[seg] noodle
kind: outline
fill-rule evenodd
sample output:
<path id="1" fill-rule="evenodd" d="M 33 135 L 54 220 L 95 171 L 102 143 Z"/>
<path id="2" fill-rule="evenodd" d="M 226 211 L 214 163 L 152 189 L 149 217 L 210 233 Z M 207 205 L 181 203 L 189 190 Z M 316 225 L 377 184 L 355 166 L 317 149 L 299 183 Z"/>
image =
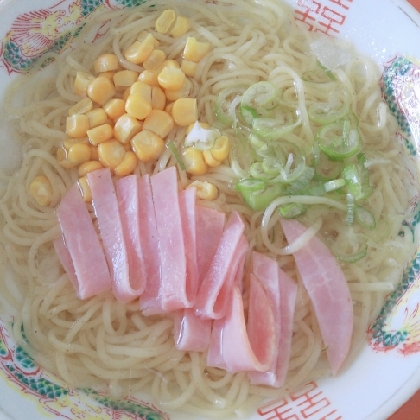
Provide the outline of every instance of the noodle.
<path id="1" fill-rule="evenodd" d="M 5 271 L 1 276 L 2 298 L 15 308 L 13 330 L 16 340 L 43 366 L 71 386 L 91 386 L 100 391 L 123 397 L 146 391 L 165 409 L 181 409 L 195 415 L 224 418 L 251 408 L 264 398 L 278 397 L 316 377 L 329 375 L 320 331 L 309 299 L 290 254 L 300 248 L 314 235 L 319 235 L 341 255 L 357 252 L 361 237 L 368 242 L 368 251 L 365 257 L 351 264 L 342 264 L 355 303 L 355 317 L 351 359 L 364 338 L 366 329 L 380 310 L 385 294 L 393 290 L 402 275 L 408 256 L 414 254 L 414 244 L 402 222 L 410 215 L 411 185 L 414 181 L 401 144 L 396 142 L 397 123 L 382 102 L 377 82 L 379 76 L 375 65 L 363 57 L 355 56 L 344 66 L 336 69 L 336 75 L 352 94 L 351 108 L 360 121 L 362 142 L 372 155 L 371 179 L 374 189 L 367 203 L 379 225 L 373 232 L 356 225 L 349 227 L 343 221 L 346 205 L 334 199 L 314 196 L 283 196 L 273 201 L 264 212 L 254 213 L 244 202 L 234 187 L 244 172 L 243 157 L 230 156 L 229 163 L 211 169 L 204 175 L 188 177 L 184 172 L 178 170 L 179 183 L 183 189 L 193 180 L 209 181 L 219 189 L 218 197 L 214 201 L 199 200 L 199 204 L 225 212 L 239 211 L 246 224 L 246 235 L 250 245 L 247 257 L 248 265 L 252 248 L 277 259 L 279 264 L 299 285 L 294 323 L 292 352 L 287 380 L 281 389 L 250 385 L 245 373 L 234 374 L 206 366 L 206 354 L 182 352 L 176 349 L 173 337 L 173 319 L 165 316 L 145 316 L 139 311 L 137 302 L 122 305 L 108 292 L 84 301 L 78 299 L 55 254 L 52 241 L 60 234 L 54 209 L 77 178 L 77 170 L 65 170 L 55 159 L 55 152 L 65 138 L 65 122 L 68 108 L 80 99 L 71 89 L 77 71 L 90 71 L 95 58 L 102 52 L 115 52 L 124 68 L 140 72 L 143 68 L 125 60 L 122 53 L 142 30 L 153 31 L 155 19 L 165 7 L 162 1 L 153 9 L 150 2 L 129 12 L 117 10 L 95 15 L 82 31 L 75 49 L 66 52 L 44 72 L 37 72 L 18 82 L 9 89 L 5 102 L 9 115 L 15 118 L 17 134 L 23 143 L 23 160 L 20 168 L 12 174 L 3 176 L 7 183 L 0 201 L 1 220 L 0 255 L 6 255 L 15 280 L 9 281 Z M 214 106 L 221 91 L 241 85 L 249 86 L 261 80 L 269 80 L 283 91 L 285 101 L 299 109 L 302 121 L 281 146 L 287 152 L 287 142 L 294 143 L 305 155 L 313 149 L 314 130 L 307 111 L 308 104 L 327 99 L 331 86 L 321 87 L 303 83 L 302 74 L 316 66 L 316 57 L 308 52 L 312 36 L 294 23 L 289 11 L 279 1 L 261 0 L 257 2 L 236 0 L 234 6 L 226 5 L 227 0 L 220 0 L 218 6 L 193 2 L 179 1 L 169 5 L 190 16 L 190 29 L 186 36 L 196 36 L 211 43 L 213 49 L 200 61 L 191 85 L 191 96 L 197 96 L 200 121 L 215 125 Z M 277 210 L 278 206 L 293 202 L 310 206 L 300 220 L 311 228 L 294 243 L 288 245 L 284 239 Z M 50 207 L 40 207 L 28 193 L 29 182 L 38 174 L 45 174 L 53 186 L 53 197 Z M 156 163 L 140 163 L 134 172 L 139 175 L 157 173 L 177 163 L 169 149 L 164 152 Z M 185 40 L 153 32 L 169 59 L 181 55 Z M 105 22 L 108 26 L 108 35 L 92 44 L 83 41 Z M 169 136 L 178 147 L 185 139 L 185 128 L 177 127 Z M 226 128 L 226 135 L 234 140 L 237 134 Z"/>

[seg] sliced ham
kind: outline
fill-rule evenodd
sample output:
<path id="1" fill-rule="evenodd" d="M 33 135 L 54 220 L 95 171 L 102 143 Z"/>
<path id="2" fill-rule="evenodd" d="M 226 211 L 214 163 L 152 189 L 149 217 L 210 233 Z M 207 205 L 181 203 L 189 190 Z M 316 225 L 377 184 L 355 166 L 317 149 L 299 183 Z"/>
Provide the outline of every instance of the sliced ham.
<path id="1" fill-rule="evenodd" d="M 110 268 L 112 279 L 112 290 L 116 298 L 122 302 L 127 302 L 134 299 L 136 295 L 130 287 L 129 272 L 128 254 L 124 238 L 122 224 L 120 216 L 117 197 L 111 176 L 111 172 L 109 168 L 103 168 L 87 174 L 87 178 L 92 194 L 92 200 L 107 261 Z"/>
<path id="2" fill-rule="evenodd" d="M 186 254 L 187 274 L 186 283 L 187 281 L 187 297 L 189 302 L 194 302 L 198 289 L 199 283 L 197 261 L 196 217 L 195 213 L 196 207 L 196 192 L 195 188 L 188 188 L 179 193 L 179 198 L 181 214 L 182 228 Z"/>
<path id="3" fill-rule="evenodd" d="M 350 346 L 353 327 L 353 307 L 351 295 L 344 275 L 337 261 L 323 242 L 316 236 L 308 241 L 302 248 L 294 253 L 296 264 L 304 285 L 312 302 L 323 340 L 326 347 L 328 360 L 334 375 L 338 372 L 347 356 Z M 289 243 L 293 242 L 303 234 L 307 228 L 297 221 L 283 219 L 282 224 L 284 233 Z"/>
<path id="4" fill-rule="evenodd" d="M 63 236 L 59 236 L 61 237 L 56 238 L 53 242 L 54 249 L 58 257 L 60 262 L 63 267 L 75 290 L 78 291 L 79 286 L 77 277 L 75 271 L 72 258 L 68 249 L 64 241 Z"/>
<path id="5" fill-rule="evenodd" d="M 150 177 L 154 207 L 155 209 L 159 249 L 159 254 L 161 266 L 161 288 L 162 308 L 166 311 L 171 311 L 183 308 L 192 307 L 194 302 L 188 299 L 187 290 L 187 265 L 180 210 L 177 176 L 175 167 L 171 167 Z"/>
<path id="6" fill-rule="evenodd" d="M 196 218 L 197 256 L 197 268 L 199 276 L 199 284 L 203 280 L 211 263 L 217 249 L 220 239 L 222 235 L 226 219 L 226 214 L 207 207 L 197 205 L 195 211 Z"/>
<path id="7" fill-rule="evenodd" d="M 200 318 L 194 313 L 194 309 L 191 308 L 187 309 L 183 309 L 175 312 L 174 317 L 174 331 L 175 345 L 177 349 L 185 351 L 192 351 L 203 352 L 207 350 L 210 342 L 212 322 L 211 320 L 205 320 Z"/>
<path id="8" fill-rule="evenodd" d="M 103 251 L 89 213 L 81 195 L 79 189 L 77 182 L 70 189 L 61 201 L 56 212 L 60 225 L 64 241 L 63 246 L 67 249 L 72 261 L 73 268 L 77 279 L 76 292 L 79 298 L 83 300 L 107 290 L 111 289 L 111 279 L 109 271 Z M 60 260 L 68 262 L 68 255 L 64 249 L 65 254 L 59 254 Z M 59 249 L 64 250 L 58 242 L 57 243 Z"/>
<path id="9" fill-rule="evenodd" d="M 217 367 L 226 370 L 226 364 L 223 355 L 223 346 L 222 348 L 224 326 L 225 324 L 225 318 L 219 319 L 213 321 L 210 341 L 207 354 L 207 358 L 206 362 L 207 366 L 212 367 Z"/>
<path id="10" fill-rule="evenodd" d="M 161 283 L 159 249 L 155 210 L 154 209 L 152 194 L 149 175 L 144 175 L 139 180 L 138 185 L 139 207 L 139 232 L 145 265 L 145 269 L 147 281 L 147 286 L 140 298 L 140 307 L 145 315 L 161 314 L 165 312 L 162 307 L 161 290 Z"/>
<path id="11" fill-rule="evenodd" d="M 259 281 L 251 274 L 250 298 L 249 307 L 248 324 L 246 328 L 245 324 L 245 320 L 242 296 L 237 286 L 233 287 L 231 302 L 225 321 L 221 338 L 222 344 L 222 356 L 228 372 L 252 372 L 254 371 L 261 372 L 267 371 L 272 363 L 275 356 L 276 345 L 275 334 L 274 316 L 270 306 L 268 298 Z"/>
<path id="12" fill-rule="evenodd" d="M 242 238 L 242 241 L 245 227 L 243 222 L 238 213 L 234 211 L 229 218 L 219 242 L 217 249 L 209 268 L 200 286 L 195 305 L 196 313 L 203 318 L 216 319 L 222 318 L 226 315 L 234 279 L 238 269 L 238 265 L 241 259 L 240 251 L 242 248 L 240 244 Z"/>
<path id="13" fill-rule="evenodd" d="M 129 283 L 123 293 L 128 296 L 138 296 L 143 293 L 146 285 L 146 279 L 144 259 L 140 236 L 140 212 L 138 188 L 138 176 L 134 175 L 130 175 L 122 178 L 116 182 L 116 186 L 117 196 L 124 238 L 127 250 L 129 269 Z"/>

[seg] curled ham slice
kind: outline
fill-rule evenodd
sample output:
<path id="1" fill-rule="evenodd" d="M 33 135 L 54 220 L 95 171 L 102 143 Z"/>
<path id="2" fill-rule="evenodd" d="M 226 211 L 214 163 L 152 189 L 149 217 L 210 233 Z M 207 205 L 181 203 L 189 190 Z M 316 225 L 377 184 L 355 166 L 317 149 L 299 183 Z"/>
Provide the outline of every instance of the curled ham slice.
<path id="1" fill-rule="evenodd" d="M 296 264 L 304 285 L 312 302 L 319 325 L 324 343 L 327 348 L 327 356 L 333 374 L 337 374 L 345 360 L 349 351 L 353 327 L 353 307 L 351 295 L 344 275 L 337 261 L 323 242 L 316 236 L 308 241 L 302 248 L 294 253 Z M 289 243 L 293 242 L 303 234 L 307 228 L 297 221 L 284 219 L 281 223 L 286 237 Z"/>
<path id="2" fill-rule="evenodd" d="M 109 168 L 103 168 L 87 174 L 87 178 L 92 194 L 92 200 L 104 248 L 105 254 L 112 276 L 112 289 L 115 296 L 120 302 L 127 302 L 134 299 L 139 293 L 131 288 L 129 271 L 128 254 L 124 237 L 122 224 L 120 216 L 117 198 L 113 182 L 112 183 L 111 172 Z"/>
<path id="3" fill-rule="evenodd" d="M 59 258 L 67 272 L 76 290 L 78 297 L 83 300 L 107 290 L 111 289 L 111 279 L 110 274 L 103 251 L 89 213 L 81 195 L 79 189 L 78 184 L 76 182 L 62 199 L 56 211 L 63 237 L 63 239 L 58 239 L 55 244 L 55 248 L 58 252 Z M 74 269 L 74 275 L 70 272 Z"/>
<path id="4" fill-rule="evenodd" d="M 218 319 L 223 318 L 226 314 L 230 300 L 230 296 L 233 284 L 241 258 L 240 252 L 242 248 L 240 244 L 243 237 L 245 226 L 237 211 L 233 211 L 227 222 L 220 240 L 215 254 L 206 275 L 203 280 L 200 286 L 195 303 L 196 313 L 203 318 Z"/>

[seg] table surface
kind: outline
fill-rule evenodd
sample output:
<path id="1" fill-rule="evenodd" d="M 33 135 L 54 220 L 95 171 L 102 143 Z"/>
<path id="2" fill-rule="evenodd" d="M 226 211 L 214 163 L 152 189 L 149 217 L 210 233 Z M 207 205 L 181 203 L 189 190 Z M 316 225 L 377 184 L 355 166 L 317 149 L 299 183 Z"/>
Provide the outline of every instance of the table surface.
<path id="1" fill-rule="evenodd" d="M 389 418 L 388 420 L 416 420 L 420 418 L 420 389 L 417 393 Z M 407 1 L 420 12 L 420 0 L 409 0 Z"/>

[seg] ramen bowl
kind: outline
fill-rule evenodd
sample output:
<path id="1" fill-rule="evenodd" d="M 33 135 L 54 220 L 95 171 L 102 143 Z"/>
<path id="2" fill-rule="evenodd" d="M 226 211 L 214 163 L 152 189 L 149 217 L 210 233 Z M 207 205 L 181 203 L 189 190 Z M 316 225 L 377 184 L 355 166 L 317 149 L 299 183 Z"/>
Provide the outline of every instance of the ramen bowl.
<path id="1" fill-rule="evenodd" d="M 407 267 L 398 287 L 388 295 L 379 316 L 366 333 L 366 343 L 353 363 L 336 378 L 315 380 L 282 398 L 262 404 L 244 417 L 250 420 L 273 419 L 319 420 L 324 419 L 381 420 L 388 417 L 420 387 L 420 315 L 418 309 L 420 298 L 419 251 L 412 261 L 407 255 Z M 384 86 L 385 100 L 400 123 L 400 134 L 405 142 L 408 156 L 417 162 L 420 137 L 420 45 L 417 41 L 420 35 L 420 13 L 406 0 L 368 0 L 361 2 L 350 0 L 288 0 L 296 19 L 309 31 L 322 33 L 353 43 L 360 52 L 372 57 L 379 67 L 382 75 L 379 83 Z M 13 318 L 7 307 L 0 306 L 0 418 L 11 419 L 81 418 L 122 419 L 174 419 L 180 416 L 155 405 L 141 396 L 119 399 L 88 389 L 73 389 L 41 368 L 22 347 L 15 343 L 12 332 Z M 94 14 L 106 9 L 131 8 L 142 2 L 137 0 L 111 0 L 81 1 L 77 0 L 47 1 L 1 0 L 0 8 L 0 97 L 15 77 L 26 73 L 48 53 L 60 54 L 69 48 L 83 26 Z M 5 122 L 2 126 L 0 165 L 4 168 L 13 168 L 19 161 L 19 147 L 9 136 Z M 418 241 L 417 229 L 418 213 L 410 225 L 414 239 Z M 102 37 L 100 29 L 96 35 Z"/>

